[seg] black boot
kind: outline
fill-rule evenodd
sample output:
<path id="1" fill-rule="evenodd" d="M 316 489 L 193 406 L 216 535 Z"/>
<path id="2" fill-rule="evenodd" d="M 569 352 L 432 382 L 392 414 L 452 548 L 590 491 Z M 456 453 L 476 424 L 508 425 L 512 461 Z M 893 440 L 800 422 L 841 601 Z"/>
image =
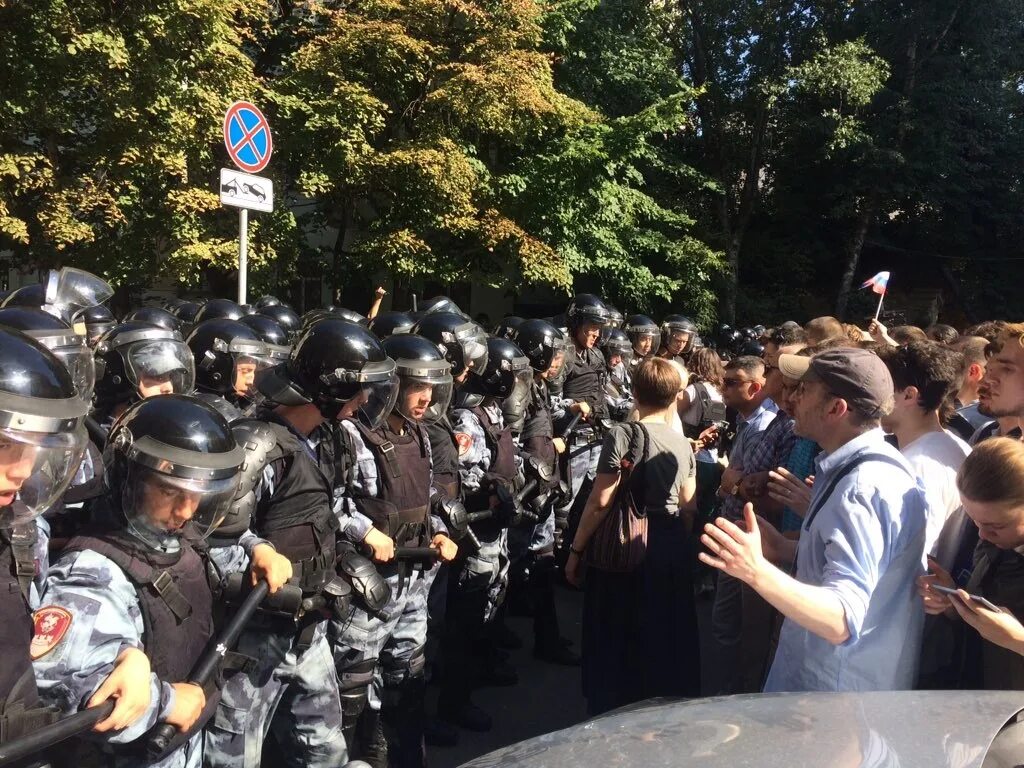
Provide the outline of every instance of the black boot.
<path id="1" fill-rule="evenodd" d="M 360 747 L 356 756 L 374 768 L 388 768 L 388 745 L 385 736 L 380 712 L 367 707 L 362 713 L 357 724 L 357 734 L 356 739 Z"/>

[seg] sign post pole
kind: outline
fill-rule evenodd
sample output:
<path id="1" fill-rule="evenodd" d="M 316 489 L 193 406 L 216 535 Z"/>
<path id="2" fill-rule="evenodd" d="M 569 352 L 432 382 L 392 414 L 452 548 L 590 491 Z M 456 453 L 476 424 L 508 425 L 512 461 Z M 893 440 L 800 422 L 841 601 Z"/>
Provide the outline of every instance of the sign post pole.
<path id="1" fill-rule="evenodd" d="M 238 280 L 238 304 L 243 305 L 247 303 L 247 268 L 248 210 L 244 208 L 239 208 L 239 247 Z"/>

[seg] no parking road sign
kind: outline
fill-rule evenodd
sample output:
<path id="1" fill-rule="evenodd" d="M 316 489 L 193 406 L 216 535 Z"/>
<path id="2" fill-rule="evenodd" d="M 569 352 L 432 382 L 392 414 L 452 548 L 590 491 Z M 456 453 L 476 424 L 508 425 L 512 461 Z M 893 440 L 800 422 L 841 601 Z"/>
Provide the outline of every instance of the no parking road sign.
<path id="1" fill-rule="evenodd" d="M 269 125 L 261 111 L 251 103 L 243 101 L 237 101 L 230 106 L 225 115 L 223 126 L 223 132 L 226 149 L 233 162 L 242 170 L 249 173 L 257 173 L 265 168 L 269 162 L 273 147 L 273 143 Z"/>

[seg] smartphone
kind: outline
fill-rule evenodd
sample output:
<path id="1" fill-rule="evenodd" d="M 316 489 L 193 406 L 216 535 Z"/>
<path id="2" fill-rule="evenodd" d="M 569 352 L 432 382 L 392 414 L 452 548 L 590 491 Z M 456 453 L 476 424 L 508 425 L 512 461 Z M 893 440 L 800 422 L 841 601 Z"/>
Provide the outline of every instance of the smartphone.
<path id="1" fill-rule="evenodd" d="M 974 601 L 991 611 L 1001 613 L 1002 610 L 982 596 L 973 595 L 969 595 L 970 599 Z M 930 584 L 928 588 L 942 594 L 956 596 L 958 590 L 934 584 Z"/>

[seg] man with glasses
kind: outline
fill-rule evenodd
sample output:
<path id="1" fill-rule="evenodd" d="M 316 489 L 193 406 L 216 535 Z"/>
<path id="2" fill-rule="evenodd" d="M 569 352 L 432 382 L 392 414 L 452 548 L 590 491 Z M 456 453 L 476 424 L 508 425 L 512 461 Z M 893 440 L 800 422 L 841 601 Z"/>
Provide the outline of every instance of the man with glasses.
<path id="1" fill-rule="evenodd" d="M 754 467 L 750 460 L 765 432 L 776 416 L 777 408 L 769 398 L 765 385 L 765 364 L 760 358 L 752 356 L 740 356 L 727 364 L 723 381 L 723 402 L 738 413 L 736 436 L 729 453 L 729 464 L 723 473 L 718 495 L 722 499 L 721 514 L 729 520 L 740 520 L 744 503 L 741 487 L 744 478 Z M 742 656 L 743 600 L 740 582 L 726 576 L 719 579 L 712 614 L 712 632 L 721 653 L 720 667 L 723 678 L 717 685 L 720 693 L 742 693 L 740 666 L 736 661 Z"/>
<path id="2" fill-rule="evenodd" d="M 810 358 L 781 354 L 778 365 L 785 377 L 801 380 L 794 407 L 795 432 L 818 442 L 824 450 L 817 460 L 813 493 L 799 541 L 790 541 L 755 516 L 752 505 L 746 505 L 741 526 L 721 518 L 706 528 L 702 540 L 712 554 L 701 553 L 701 560 L 750 585 L 786 617 L 764 691 L 833 691 L 910 689 L 915 682 L 924 614 L 919 601 L 915 604 L 915 578 L 925 571 L 926 500 L 908 461 L 885 441 L 879 420 L 893 408 L 893 381 L 884 363 L 871 351 L 839 347 Z M 774 564 L 795 562 L 795 578 Z"/>

